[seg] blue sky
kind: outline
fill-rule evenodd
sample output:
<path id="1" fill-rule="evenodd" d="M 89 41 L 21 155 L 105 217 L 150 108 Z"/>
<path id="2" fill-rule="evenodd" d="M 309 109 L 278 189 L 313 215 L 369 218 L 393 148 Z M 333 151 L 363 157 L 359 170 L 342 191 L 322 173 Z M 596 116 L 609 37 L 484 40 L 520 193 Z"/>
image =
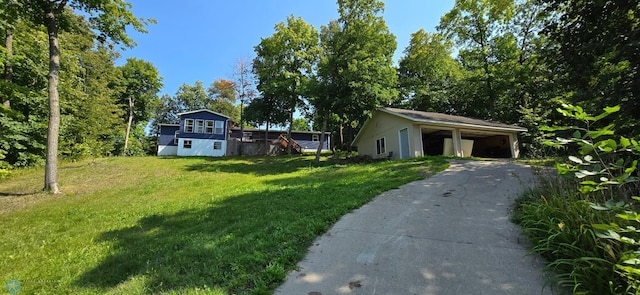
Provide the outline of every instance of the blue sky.
<path id="1" fill-rule="evenodd" d="M 250 59 L 254 57 L 253 48 L 264 38 L 274 34 L 274 25 L 285 20 L 290 15 L 301 17 L 317 29 L 338 17 L 336 1 L 330 0 L 189 0 L 183 1 L 155 0 L 130 0 L 134 14 L 138 17 L 153 18 L 159 22 L 148 26 L 148 34 L 130 33 L 138 44 L 135 48 L 122 52 L 121 65 L 127 57 L 136 57 L 153 63 L 163 78 L 164 87 L 160 93 L 173 95 L 182 83 L 192 84 L 197 80 L 202 80 L 206 87 L 218 78 L 231 79 L 234 65 L 239 58 Z M 396 35 L 398 46 L 395 56 L 395 61 L 400 57 L 410 38 L 410 34 L 422 28 L 433 33 L 441 17 L 453 7 L 455 0 L 393 0 L 385 2 L 384 18 L 391 32 Z"/>

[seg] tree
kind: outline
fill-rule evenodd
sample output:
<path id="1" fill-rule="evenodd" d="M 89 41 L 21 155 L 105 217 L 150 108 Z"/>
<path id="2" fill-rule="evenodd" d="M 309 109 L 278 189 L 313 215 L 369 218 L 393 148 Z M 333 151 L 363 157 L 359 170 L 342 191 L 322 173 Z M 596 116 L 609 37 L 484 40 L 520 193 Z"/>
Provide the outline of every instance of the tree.
<path id="1" fill-rule="evenodd" d="M 288 140 L 291 141 L 291 133 L 293 125 L 293 115 L 297 108 L 304 105 L 303 97 L 307 95 L 312 72 L 318 57 L 318 31 L 299 17 L 289 16 L 286 24 L 282 22 L 275 25 L 276 32 L 271 36 L 262 39 L 259 45 L 254 48 L 257 56 L 254 60 L 254 71 L 260 81 L 257 88 L 263 93 L 263 97 L 281 98 L 286 101 L 285 105 L 289 116 Z M 290 156 L 292 145 L 288 145 L 287 152 Z"/>
<path id="2" fill-rule="evenodd" d="M 324 44 L 330 51 L 325 49 L 326 61 L 319 67 L 327 69 L 319 71 L 321 84 L 328 85 L 333 97 L 336 101 L 332 109 L 343 123 L 340 128 L 341 143 L 350 149 L 350 144 L 356 132 L 375 109 L 388 104 L 397 97 L 397 77 L 392 58 L 397 45 L 394 35 L 390 33 L 382 16 L 384 9 L 384 3 L 376 0 L 338 0 L 338 7 L 339 17 L 335 24 L 330 23 L 327 29 Z M 342 127 L 346 127 L 348 131 L 348 142 L 345 142 Z M 324 93 L 325 99 L 333 99 L 328 95 Z"/>
<path id="3" fill-rule="evenodd" d="M 404 51 L 404 56 L 399 60 L 398 77 L 401 100 L 395 103 L 400 106 L 417 110 L 447 113 L 452 111 L 451 106 L 452 93 L 451 89 L 460 77 L 460 65 L 452 56 L 452 44 L 439 34 L 426 32 L 421 29 L 411 35 L 410 43 Z"/>
<path id="4" fill-rule="evenodd" d="M 607 106 L 620 104 L 621 112 L 607 119 L 616 123 L 621 134 L 629 136 L 637 135 L 638 120 L 637 115 L 640 111 L 640 80 L 638 74 L 640 70 L 640 49 L 638 41 L 640 37 L 640 7 L 636 1 L 596 1 L 574 0 L 569 1 L 551 0 L 543 0 L 548 17 L 542 34 L 550 40 L 546 54 L 546 63 L 552 66 L 557 79 L 556 87 L 562 89 L 569 101 L 584 108 L 586 112 L 594 113 Z"/>
<path id="5" fill-rule="evenodd" d="M 251 77 L 252 71 L 252 62 L 240 57 L 236 62 L 234 69 L 233 76 L 235 80 L 234 84 L 236 92 L 240 99 L 240 128 L 242 133 L 244 133 L 244 110 L 243 110 L 245 103 L 250 103 L 255 98 L 256 94 Z M 265 150 L 268 154 L 268 132 L 265 133 Z M 242 147 L 242 141 L 240 141 L 240 155 L 242 155 L 243 148 Z M 268 131 L 268 125 L 266 130 Z"/>
<path id="6" fill-rule="evenodd" d="M 438 29 L 446 36 L 454 40 L 461 47 L 460 52 L 461 62 L 469 72 L 472 83 L 481 83 L 476 85 L 475 101 L 472 109 L 477 111 L 473 115 L 488 114 L 487 118 L 495 120 L 499 119 L 497 107 L 500 103 L 499 87 L 500 78 L 496 77 L 498 71 L 496 67 L 500 62 L 500 55 L 508 53 L 505 46 L 511 45 L 514 40 L 511 35 L 504 35 L 500 34 L 513 15 L 514 7 L 514 0 L 456 0 L 454 8 L 442 17 Z"/>
<path id="7" fill-rule="evenodd" d="M 311 131 L 311 127 L 305 118 L 295 118 L 292 125 L 293 125 L 292 129 L 298 131 Z"/>
<path id="8" fill-rule="evenodd" d="M 209 106 L 209 101 L 210 97 L 204 87 L 202 81 L 196 81 L 193 86 L 186 83 L 184 83 L 180 86 L 176 92 L 175 97 L 177 104 L 177 112 L 194 111 L 192 110 L 207 109 Z"/>
<path id="9" fill-rule="evenodd" d="M 144 26 L 150 21 L 134 17 L 130 10 L 131 5 L 121 0 L 32 0 L 24 2 L 25 9 L 20 10 L 21 16 L 32 19 L 35 24 L 44 25 L 47 30 L 49 42 L 49 66 L 48 83 L 49 117 L 47 141 L 44 190 L 54 193 L 60 193 L 57 175 L 57 166 L 60 120 L 60 109 L 58 88 L 60 69 L 60 49 L 58 37 L 59 29 L 64 29 L 65 19 L 64 11 L 69 8 L 79 10 L 88 14 L 91 22 L 99 33 L 98 39 L 102 41 L 109 39 L 115 43 L 119 43 L 130 47 L 136 44 L 126 33 L 126 28 L 131 25 L 136 31 L 145 32 Z"/>
<path id="10" fill-rule="evenodd" d="M 124 107 L 126 115 L 126 128 L 122 155 L 126 155 L 130 136 L 131 126 L 136 125 L 141 122 L 145 122 L 149 119 L 153 102 L 157 99 L 157 94 L 162 86 L 162 79 L 159 75 L 158 71 L 150 62 L 135 58 L 128 58 L 125 64 L 119 68 L 120 74 L 120 78 L 115 87 L 119 90 L 118 98 L 118 103 Z"/>
<path id="11" fill-rule="evenodd" d="M 237 122 L 240 118 L 240 109 L 235 105 L 237 93 L 234 82 L 223 79 L 216 79 L 208 89 L 209 103 L 208 109 L 228 116 L 232 118 L 232 120 Z"/>

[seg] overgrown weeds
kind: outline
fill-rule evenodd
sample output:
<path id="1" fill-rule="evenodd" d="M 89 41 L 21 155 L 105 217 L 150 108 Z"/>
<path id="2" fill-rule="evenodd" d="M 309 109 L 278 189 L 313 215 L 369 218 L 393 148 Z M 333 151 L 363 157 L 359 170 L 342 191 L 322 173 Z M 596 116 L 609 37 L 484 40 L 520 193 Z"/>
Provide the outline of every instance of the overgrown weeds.
<path id="1" fill-rule="evenodd" d="M 640 222 L 638 188 L 639 181 L 637 167 L 640 148 L 638 141 L 615 135 L 615 128 L 612 124 L 598 127 L 599 121 L 618 111 L 619 107 L 605 108 L 602 114 L 595 116 L 588 115 L 578 106 L 564 105 L 560 113 L 576 121 L 576 125 L 562 127 L 548 127 L 544 129 L 562 135 L 546 142 L 551 146 L 563 148 L 571 154 L 565 162 L 555 165 L 560 175 L 547 175 L 541 178 L 540 184 L 536 189 L 528 191 L 518 202 L 513 220 L 522 225 L 524 233 L 534 245 L 533 250 L 549 260 L 548 268 L 556 274 L 557 283 L 572 290 L 576 294 L 640 294 Z"/>

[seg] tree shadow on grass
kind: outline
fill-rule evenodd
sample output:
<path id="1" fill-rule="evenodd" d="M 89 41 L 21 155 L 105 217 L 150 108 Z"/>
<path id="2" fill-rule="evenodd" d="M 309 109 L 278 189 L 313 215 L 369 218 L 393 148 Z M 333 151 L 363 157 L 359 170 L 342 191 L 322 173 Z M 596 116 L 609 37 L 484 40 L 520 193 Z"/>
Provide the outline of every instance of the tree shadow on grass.
<path id="1" fill-rule="evenodd" d="M 200 162 L 185 166 L 185 170 L 189 171 L 212 172 L 240 173 L 260 176 L 277 174 L 290 173 L 313 166 L 313 160 L 307 157 L 297 156 L 279 156 L 275 157 L 246 157 L 224 158 L 204 158 L 205 163 Z M 323 163 L 320 165 L 329 165 Z"/>
<path id="2" fill-rule="evenodd" d="M 255 293 L 268 292 L 276 287 L 304 256 L 315 237 L 325 232 L 330 225 L 354 206 L 350 197 L 340 193 L 340 189 L 346 189 L 347 184 L 324 183 L 324 179 L 309 175 L 300 178 L 309 185 L 283 186 L 262 191 L 244 194 L 208 204 L 205 208 L 192 209 L 170 214 L 160 214 L 143 217 L 133 226 L 103 233 L 97 242 L 112 246 L 109 255 L 94 268 L 84 273 L 73 283 L 77 286 L 107 292 L 113 288 L 140 289 L 127 284 L 136 284 L 135 280 L 142 280 L 144 292 L 153 293 L 212 287 L 220 287 L 231 293 Z M 330 188 L 343 199 L 331 203 L 323 197 Z"/>
<path id="3" fill-rule="evenodd" d="M 333 166 L 317 169 L 299 176 L 269 181 L 272 185 L 263 191 L 247 193 L 212 202 L 203 207 L 171 213 L 146 216 L 138 220 L 136 225 L 103 233 L 97 242 L 111 248 L 109 255 L 94 268 L 85 272 L 73 283 L 77 286 L 107 292 L 117 288 L 126 293 L 142 289 L 144 293 L 181 292 L 198 288 L 219 287 L 230 293 L 269 293 L 279 284 L 304 256 L 308 248 L 316 237 L 324 232 L 343 215 L 368 202 L 380 192 L 398 186 L 398 181 L 380 181 L 384 177 L 391 179 L 407 173 L 400 165 L 393 165 L 380 170 L 370 171 Z M 222 169 L 237 170 L 250 169 L 246 167 L 237 168 L 227 167 Z M 293 161 L 299 169 L 302 162 Z"/>

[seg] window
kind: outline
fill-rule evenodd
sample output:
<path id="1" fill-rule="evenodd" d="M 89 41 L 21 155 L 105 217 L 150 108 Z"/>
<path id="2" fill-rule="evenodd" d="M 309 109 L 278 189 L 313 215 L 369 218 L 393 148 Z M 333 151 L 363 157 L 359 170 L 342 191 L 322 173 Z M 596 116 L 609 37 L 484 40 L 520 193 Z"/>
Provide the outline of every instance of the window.
<path id="1" fill-rule="evenodd" d="M 209 134 L 213 134 L 214 132 L 214 121 L 210 120 L 206 120 L 208 121 L 205 121 L 205 132 L 203 133 Z"/>
<path id="2" fill-rule="evenodd" d="M 222 148 L 222 142 L 220 141 L 215 141 L 213 145 L 213 149 L 216 150 L 221 150 Z"/>
<path id="3" fill-rule="evenodd" d="M 315 142 L 319 142 L 319 135 L 317 134 L 313 134 L 312 137 L 312 141 Z"/>
<path id="4" fill-rule="evenodd" d="M 224 121 L 215 121 L 215 134 L 223 134 L 224 132 Z"/>
<path id="5" fill-rule="evenodd" d="M 185 140 L 183 143 L 183 148 L 187 149 L 191 149 L 192 147 L 192 140 Z"/>
<path id="6" fill-rule="evenodd" d="M 187 133 L 193 133 L 194 120 L 192 119 L 185 119 L 184 124 L 184 132 Z"/>
<path id="7" fill-rule="evenodd" d="M 173 139 L 174 145 L 178 145 L 179 134 L 179 130 L 176 130 L 174 134 L 174 141 Z"/>
<path id="8" fill-rule="evenodd" d="M 196 120 L 195 129 L 195 133 L 204 133 L 204 120 Z"/>
<path id="9" fill-rule="evenodd" d="M 376 154 L 380 155 L 381 154 L 385 154 L 386 152 L 385 143 L 385 139 L 384 137 L 377 140 L 376 141 Z"/>

